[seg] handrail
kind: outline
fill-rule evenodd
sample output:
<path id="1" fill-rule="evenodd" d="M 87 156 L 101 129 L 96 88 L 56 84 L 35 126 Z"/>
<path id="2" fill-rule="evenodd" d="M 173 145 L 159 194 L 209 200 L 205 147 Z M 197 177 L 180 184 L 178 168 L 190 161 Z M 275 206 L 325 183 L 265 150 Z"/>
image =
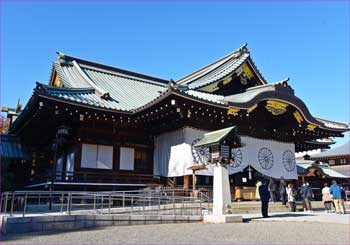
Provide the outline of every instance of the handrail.
<path id="1" fill-rule="evenodd" d="M 134 191 L 119 191 L 99 192 L 77 191 L 23 191 L 5 192 L 1 194 L 0 213 L 1 211 L 5 217 L 9 211 L 11 216 L 20 211 L 23 217 L 27 214 L 29 209 L 35 208 L 42 212 L 50 212 L 67 213 L 71 215 L 72 211 L 76 211 L 93 210 L 101 213 L 106 212 L 106 206 L 109 214 L 113 208 L 123 208 L 130 207 L 130 213 L 135 212 L 135 207 L 139 206 L 145 211 L 145 206 L 154 207 L 158 207 L 159 213 L 161 205 L 169 204 L 174 213 L 178 207 L 174 204 L 182 203 L 180 209 L 185 209 L 187 203 L 199 203 L 202 209 L 202 202 L 207 202 L 209 207 L 209 197 L 202 193 L 197 197 L 181 195 L 177 196 L 177 190 L 171 190 L 163 191 L 159 188 L 154 190 L 146 189 Z M 47 206 L 46 210 L 41 209 Z M 184 214 L 184 210 L 180 211 Z"/>
<path id="2" fill-rule="evenodd" d="M 161 176 L 151 174 L 147 174 L 137 173 L 138 174 L 130 173 L 125 173 L 121 172 L 117 174 L 108 172 L 102 174 L 98 172 L 88 171 L 59 171 L 54 174 L 54 181 L 62 181 L 62 180 L 70 182 L 85 181 L 96 181 L 100 180 L 109 181 L 116 181 L 123 182 L 130 181 L 130 178 L 137 182 L 159 182 Z M 52 181 L 52 173 L 40 173 L 33 176 L 34 182 Z"/>

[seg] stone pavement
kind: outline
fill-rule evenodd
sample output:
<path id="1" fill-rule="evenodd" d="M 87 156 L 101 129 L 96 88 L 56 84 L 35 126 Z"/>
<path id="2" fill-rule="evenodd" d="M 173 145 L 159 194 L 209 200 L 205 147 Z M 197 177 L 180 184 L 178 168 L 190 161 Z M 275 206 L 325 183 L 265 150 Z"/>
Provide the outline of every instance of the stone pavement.
<path id="1" fill-rule="evenodd" d="M 94 229 L 85 229 L 77 231 L 64 232 L 12 234 L 1 236 L 2 244 L 350 244 L 350 228 L 349 221 L 350 215 L 341 215 L 321 213 L 322 212 L 308 213 L 301 212 L 297 213 L 284 213 L 272 214 L 271 218 L 262 219 L 259 214 L 243 214 L 245 223 L 218 224 L 191 223 L 144 225 L 109 227 Z"/>
<path id="2" fill-rule="evenodd" d="M 268 214 L 271 216 L 267 218 L 262 218 L 260 214 L 244 214 L 243 217 L 246 221 L 264 221 L 269 222 L 273 221 L 286 222 L 313 222 L 330 223 L 345 224 L 350 225 L 350 214 L 340 215 L 333 213 L 327 213 L 323 212 L 314 212 L 310 213 L 306 212 L 288 212 Z"/>

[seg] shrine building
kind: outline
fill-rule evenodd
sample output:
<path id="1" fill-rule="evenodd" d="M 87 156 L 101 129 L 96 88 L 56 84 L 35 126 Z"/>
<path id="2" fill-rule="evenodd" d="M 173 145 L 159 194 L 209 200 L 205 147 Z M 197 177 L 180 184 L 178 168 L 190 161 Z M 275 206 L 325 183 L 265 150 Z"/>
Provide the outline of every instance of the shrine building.
<path id="1" fill-rule="evenodd" d="M 2 159 L 10 162 L 11 170 L 16 176 L 19 189 L 92 190 L 115 190 L 160 185 L 166 185 L 190 187 L 193 166 L 206 165 L 209 155 L 207 149 L 196 150 L 193 146 L 208 132 L 235 126 L 245 146 L 229 151 L 235 160 L 229 167 L 231 184 L 237 186 L 254 186 L 258 174 L 274 178 L 297 179 L 297 171 L 294 153 L 316 149 L 327 149 L 334 140 L 327 140 L 334 137 L 343 137 L 343 133 L 349 130 L 349 125 L 319 118 L 314 116 L 288 83 L 288 79 L 273 83 L 268 83 L 255 64 L 246 44 L 235 51 L 176 81 L 162 79 L 93 62 L 60 53 L 53 63 L 49 83 L 37 83 L 32 95 L 25 107 L 16 109 L 5 141 L 2 145 Z M 198 186 L 208 186 L 212 184 L 212 168 L 209 164 L 205 169 L 201 168 L 196 172 Z"/>

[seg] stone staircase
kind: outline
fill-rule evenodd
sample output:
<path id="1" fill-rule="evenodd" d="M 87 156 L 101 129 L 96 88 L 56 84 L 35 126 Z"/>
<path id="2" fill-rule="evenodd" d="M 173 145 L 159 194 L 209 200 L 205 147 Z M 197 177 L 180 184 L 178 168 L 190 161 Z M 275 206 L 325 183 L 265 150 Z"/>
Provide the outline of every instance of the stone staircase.
<path id="1" fill-rule="evenodd" d="M 256 201 L 246 201 L 244 202 L 233 202 L 232 205 L 232 209 L 233 213 L 238 214 L 243 214 L 260 213 L 261 211 L 261 203 Z M 274 213 L 289 212 L 289 206 L 283 206 L 281 202 L 271 203 L 270 201 L 269 206 L 269 211 L 270 213 Z M 321 211 L 325 210 L 324 207 L 323 203 L 319 201 L 313 201 L 312 203 L 312 207 L 313 211 Z M 303 211 L 303 207 L 301 202 L 297 202 L 297 211 Z M 350 202 L 346 202 L 345 204 L 345 208 L 349 214 L 350 210 Z"/>

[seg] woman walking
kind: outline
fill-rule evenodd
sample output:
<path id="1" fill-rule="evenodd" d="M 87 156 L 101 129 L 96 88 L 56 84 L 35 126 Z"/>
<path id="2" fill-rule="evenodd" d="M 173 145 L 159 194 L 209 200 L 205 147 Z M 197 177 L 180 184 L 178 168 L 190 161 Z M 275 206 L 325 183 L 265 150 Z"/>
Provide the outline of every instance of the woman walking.
<path id="1" fill-rule="evenodd" d="M 332 202 L 333 202 L 328 185 L 327 183 L 324 183 L 324 188 L 322 190 L 322 200 L 325 208 L 325 212 L 330 213 L 332 212 Z"/>
<path id="2" fill-rule="evenodd" d="M 287 197 L 291 213 L 292 212 L 296 212 L 296 199 L 297 191 L 293 188 L 293 184 L 291 183 L 289 183 L 286 189 Z"/>

